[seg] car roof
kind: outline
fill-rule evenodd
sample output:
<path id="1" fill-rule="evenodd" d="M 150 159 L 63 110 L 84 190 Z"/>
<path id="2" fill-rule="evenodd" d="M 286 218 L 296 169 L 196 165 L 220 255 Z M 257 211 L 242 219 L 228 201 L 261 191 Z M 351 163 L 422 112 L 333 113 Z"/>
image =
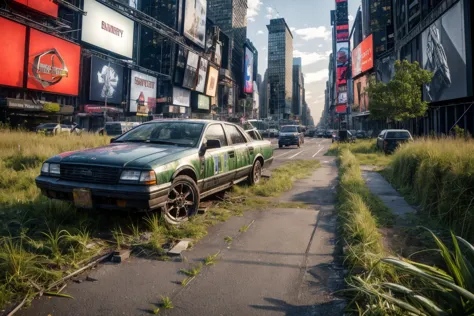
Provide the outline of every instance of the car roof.
<path id="1" fill-rule="evenodd" d="M 211 120 L 199 119 L 182 119 L 176 118 L 178 119 L 156 119 L 148 122 L 144 122 L 143 124 L 147 124 L 159 122 L 184 122 L 197 123 L 201 123 L 206 125 L 214 123 L 224 123 L 239 126 L 241 125 L 235 123 L 224 121 Z"/>
<path id="2" fill-rule="evenodd" d="M 404 129 L 388 129 L 384 131 L 387 132 L 398 132 L 402 131 L 405 132 L 409 132 L 408 130 Z"/>

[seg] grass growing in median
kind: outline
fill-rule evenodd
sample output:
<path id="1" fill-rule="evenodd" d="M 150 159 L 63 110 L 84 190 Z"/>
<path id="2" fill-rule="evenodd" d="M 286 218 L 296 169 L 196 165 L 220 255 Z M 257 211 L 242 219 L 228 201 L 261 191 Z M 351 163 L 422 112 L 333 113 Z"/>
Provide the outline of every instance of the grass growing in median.
<path id="1" fill-rule="evenodd" d="M 377 149 L 376 144 L 376 140 L 365 139 L 363 140 L 358 140 L 354 143 L 333 143 L 328 151 L 326 155 L 331 156 L 336 156 L 340 153 L 345 149 L 349 149 L 355 156 L 361 165 L 369 165 L 381 167 L 388 165 L 391 161 L 391 157 L 384 154 L 383 151 Z"/>

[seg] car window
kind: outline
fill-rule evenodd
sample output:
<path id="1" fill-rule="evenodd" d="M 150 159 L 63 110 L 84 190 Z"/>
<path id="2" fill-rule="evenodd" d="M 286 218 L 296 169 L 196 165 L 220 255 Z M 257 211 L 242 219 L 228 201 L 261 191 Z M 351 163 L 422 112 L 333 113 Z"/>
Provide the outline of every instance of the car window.
<path id="1" fill-rule="evenodd" d="M 410 139 L 411 136 L 410 136 L 409 132 L 405 131 L 390 131 L 392 132 L 387 132 L 386 138 L 391 139 Z"/>
<path id="2" fill-rule="evenodd" d="M 379 135 L 379 137 L 383 137 L 385 133 L 385 131 L 382 131 Z"/>
<path id="3" fill-rule="evenodd" d="M 160 143 L 191 147 L 195 147 L 200 139 L 204 125 L 202 123 L 180 122 L 156 122 L 154 123 L 143 124 L 130 131 L 117 139 L 116 142 L 133 142 Z"/>
<path id="4" fill-rule="evenodd" d="M 68 125 L 62 124 L 59 126 L 62 128 L 68 128 Z"/>
<path id="5" fill-rule="evenodd" d="M 251 131 L 247 131 L 247 134 L 254 140 L 262 140 L 262 138 L 260 134 L 255 130 L 249 130 Z"/>
<path id="6" fill-rule="evenodd" d="M 294 133 L 298 132 L 298 130 L 296 126 L 284 126 L 281 128 L 281 132 L 284 133 Z"/>
<path id="7" fill-rule="evenodd" d="M 222 148 L 223 147 L 228 146 L 224 131 L 221 125 L 219 124 L 214 124 L 210 126 L 209 126 L 206 132 L 206 137 L 205 135 L 206 140 L 219 140 Z"/>
<path id="8" fill-rule="evenodd" d="M 231 140 L 232 144 L 237 144 L 246 143 L 245 138 L 241 133 L 235 126 L 226 124 L 225 127 L 226 132 L 229 136 Z"/>

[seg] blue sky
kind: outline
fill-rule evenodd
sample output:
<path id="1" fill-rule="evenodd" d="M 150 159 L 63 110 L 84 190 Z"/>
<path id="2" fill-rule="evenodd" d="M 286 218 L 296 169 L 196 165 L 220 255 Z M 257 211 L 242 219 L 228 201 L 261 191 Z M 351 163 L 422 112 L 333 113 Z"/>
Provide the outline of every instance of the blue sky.
<path id="1" fill-rule="evenodd" d="M 311 110 L 315 123 L 319 121 L 324 105 L 324 93 L 328 72 L 329 55 L 332 46 L 331 39 L 330 12 L 335 6 L 335 0 L 248 0 L 248 18 L 247 37 L 253 42 L 259 53 L 259 73 L 263 76 L 267 66 L 268 50 L 268 32 L 266 26 L 271 18 L 283 17 L 292 31 L 294 39 L 294 57 L 302 57 L 303 69 L 305 76 L 306 98 Z M 357 0 L 349 0 L 349 17 L 352 20 L 356 13 L 361 1 Z"/>

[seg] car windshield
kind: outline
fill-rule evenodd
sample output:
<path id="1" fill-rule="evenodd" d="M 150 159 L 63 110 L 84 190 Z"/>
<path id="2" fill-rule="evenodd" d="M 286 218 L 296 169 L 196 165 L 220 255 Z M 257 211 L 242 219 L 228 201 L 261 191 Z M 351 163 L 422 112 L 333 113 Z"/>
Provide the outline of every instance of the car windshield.
<path id="1" fill-rule="evenodd" d="M 281 132 L 284 133 L 296 133 L 298 131 L 296 126 L 284 126 L 281 128 Z"/>
<path id="2" fill-rule="evenodd" d="M 392 132 L 387 132 L 386 138 L 389 139 L 410 139 L 410 135 L 409 132 L 405 131 L 390 131 Z"/>
<path id="3" fill-rule="evenodd" d="M 166 144 L 179 146 L 194 147 L 196 146 L 200 139 L 204 124 L 200 123 L 182 122 L 154 122 L 152 123 L 144 124 L 139 126 L 119 138 L 114 142 L 138 142 L 149 143 Z"/>
<path id="4" fill-rule="evenodd" d="M 122 127 L 121 123 L 114 123 L 110 124 L 107 124 L 105 125 L 105 129 L 108 135 L 114 136 L 115 135 L 120 135 L 124 132 L 122 132 Z"/>

